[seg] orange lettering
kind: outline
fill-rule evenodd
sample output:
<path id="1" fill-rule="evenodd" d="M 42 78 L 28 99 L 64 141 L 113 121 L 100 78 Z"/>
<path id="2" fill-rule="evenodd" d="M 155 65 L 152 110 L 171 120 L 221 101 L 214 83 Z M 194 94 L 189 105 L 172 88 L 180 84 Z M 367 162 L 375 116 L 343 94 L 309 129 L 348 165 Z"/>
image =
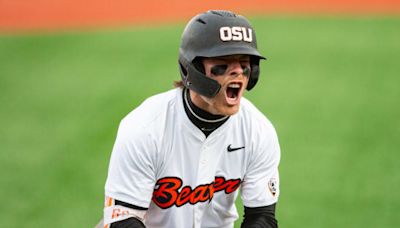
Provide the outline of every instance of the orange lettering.
<path id="1" fill-rule="evenodd" d="M 112 219 L 117 218 L 119 215 L 120 209 L 113 209 L 112 215 Z"/>
<path id="2" fill-rule="evenodd" d="M 178 207 L 185 205 L 186 203 L 195 204 L 201 202 L 211 201 L 213 197 L 215 192 L 224 191 L 227 195 L 235 191 L 239 188 L 241 181 L 240 179 L 235 179 L 227 180 L 223 177 L 215 177 L 215 181 L 210 184 L 200 185 L 193 189 L 189 186 L 184 186 L 179 192 L 179 190 L 182 185 L 182 180 L 176 177 L 165 177 L 158 180 L 154 191 L 152 200 L 155 204 L 161 208 L 166 209 L 174 205 Z"/>

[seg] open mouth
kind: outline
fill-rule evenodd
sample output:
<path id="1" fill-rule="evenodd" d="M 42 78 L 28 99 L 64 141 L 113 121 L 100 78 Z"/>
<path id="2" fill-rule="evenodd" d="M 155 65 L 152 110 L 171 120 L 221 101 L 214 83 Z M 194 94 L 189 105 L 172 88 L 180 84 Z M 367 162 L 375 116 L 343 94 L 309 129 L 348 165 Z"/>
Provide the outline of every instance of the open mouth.
<path id="1" fill-rule="evenodd" d="M 243 84 L 238 82 L 235 82 L 228 84 L 226 91 L 226 97 L 229 104 L 236 104 L 239 99 L 238 99 L 240 96 L 242 85 Z"/>

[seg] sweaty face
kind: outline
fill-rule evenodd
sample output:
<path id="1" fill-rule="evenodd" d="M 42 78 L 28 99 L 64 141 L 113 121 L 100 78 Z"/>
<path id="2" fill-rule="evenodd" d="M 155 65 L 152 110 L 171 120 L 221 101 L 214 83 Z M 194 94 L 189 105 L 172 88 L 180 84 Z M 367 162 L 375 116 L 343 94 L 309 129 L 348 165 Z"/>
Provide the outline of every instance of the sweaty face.
<path id="1" fill-rule="evenodd" d="M 238 112 L 241 98 L 247 86 L 250 72 L 250 57 L 247 55 L 231 55 L 227 56 L 208 58 L 204 58 L 203 63 L 207 77 L 210 77 L 215 80 L 221 85 L 221 89 L 215 97 L 209 98 L 198 94 L 192 91 L 190 91 L 192 101 L 200 108 L 214 115 L 232 115 Z"/>

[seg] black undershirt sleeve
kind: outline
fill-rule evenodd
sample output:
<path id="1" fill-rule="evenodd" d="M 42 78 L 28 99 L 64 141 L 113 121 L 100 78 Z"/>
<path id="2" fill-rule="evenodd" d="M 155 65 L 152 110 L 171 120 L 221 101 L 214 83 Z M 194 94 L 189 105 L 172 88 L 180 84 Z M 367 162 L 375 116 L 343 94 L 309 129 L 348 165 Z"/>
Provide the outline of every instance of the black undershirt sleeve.
<path id="1" fill-rule="evenodd" d="M 135 218 L 128 218 L 128 219 L 116 222 L 111 224 L 110 227 L 111 228 L 145 228 L 144 224 L 139 220 Z M 140 207 L 135 205 L 129 204 L 121 201 L 115 200 L 115 205 L 119 205 L 130 208 L 140 210 L 147 210 L 147 208 Z"/>
<path id="2" fill-rule="evenodd" d="M 110 228 L 145 228 L 144 224 L 142 222 L 135 218 L 128 218 L 128 219 L 116 222 L 111 224 Z"/>
<path id="3" fill-rule="evenodd" d="M 272 205 L 261 207 L 250 208 L 248 207 L 244 207 L 244 219 L 241 225 L 241 228 L 277 228 L 278 226 L 277 219 L 276 221 L 275 214 L 275 210 L 276 204 L 272 204 Z"/>

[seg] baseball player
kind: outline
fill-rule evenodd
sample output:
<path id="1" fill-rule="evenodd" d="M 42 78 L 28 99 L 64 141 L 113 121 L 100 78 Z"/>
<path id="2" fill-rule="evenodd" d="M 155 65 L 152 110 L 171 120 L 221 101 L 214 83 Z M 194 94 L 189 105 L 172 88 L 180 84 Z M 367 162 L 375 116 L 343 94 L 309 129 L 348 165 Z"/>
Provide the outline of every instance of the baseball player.
<path id="1" fill-rule="evenodd" d="M 275 208 L 279 194 L 279 184 L 278 167 L 280 159 L 280 149 L 276 133 L 270 121 L 249 101 L 243 97 L 245 90 L 251 90 L 256 84 L 259 77 L 259 62 L 263 58 L 257 49 L 255 31 L 246 18 L 228 11 L 212 10 L 198 15 L 191 19 L 184 30 L 179 51 L 179 66 L 182 81 L 175 82 L 176 88 L 149 98 L 125 117 L 121 122 L 111 156 L 105 190 L 104 227 L 132 227 L 165 228 L 208 227 L 232 228 L 238 216 L 235 204 L 239 191 L 244 207 L 244 219 L 241 227 L 277 227 L 275 216 Z"/>

